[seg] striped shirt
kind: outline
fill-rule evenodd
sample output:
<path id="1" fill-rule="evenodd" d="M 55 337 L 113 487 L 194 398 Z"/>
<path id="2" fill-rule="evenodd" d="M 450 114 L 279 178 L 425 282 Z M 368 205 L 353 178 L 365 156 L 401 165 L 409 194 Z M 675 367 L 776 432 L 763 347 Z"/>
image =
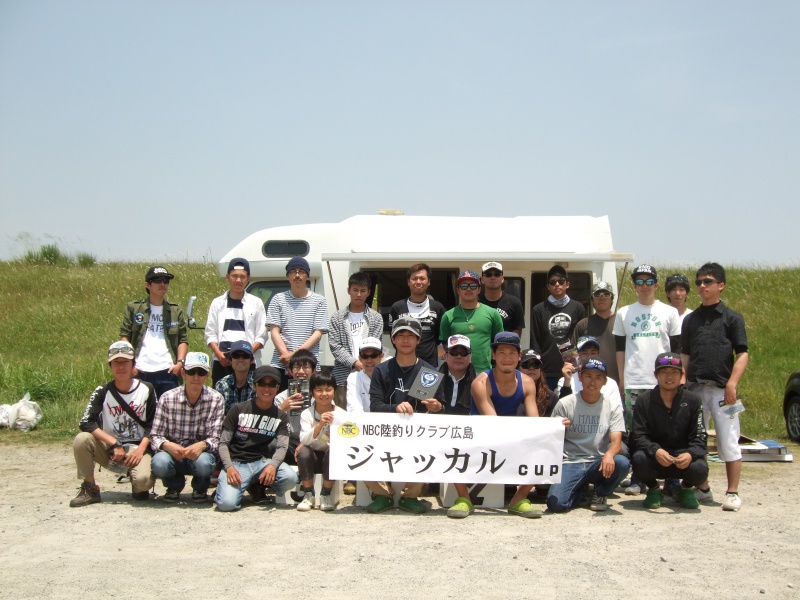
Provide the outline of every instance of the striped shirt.
<path id="1" fill-rule="evenodd" d="M 306 297 L 296 298 L 289 290 L 273 297 L 267 312 L 267 326 L 277 326 L 280 330 L 281 337 L 288 351 L 293 351 L 297 349 L 311 336 L 314 331 L 328 332 L 328 309 L 326 299 L 322 296 L 310 291 Z M 276 348 L 272 358 L 271 365 L 277 367 L 283 367 L 279 360 L 279 354 Z M 319 352 L 319 341 L 310 350 L 318 360 Z"/>
<path id="2" fill-rule="evenodd" d="M 209 311 L 205 329 L 205 341 L 208 346 L 212 342 L 217 343 L 221 352 L 226 353 L 230 350 L 232 343 L 239 340 L 246 341 L 253 345 L 259 342 L 263 347 L 268 339 L 265 311 L 263 301 L 256 296 L 246 293 L 241 300 L 230 298 L 229 291 L 212 301 Z"/>
<path id="3" fill-rule="evenodd" d="M 150 438 L 152 451 L 158 451 L 164 442 L 169 441 L 186 447 L 203 440 L 208 445 L 207 452 L 215 453 L 218 447 L 224 414 L 224 399 L 220 393 L 204 385 L 200 397 L 193 407 L 189 402 L 185 393 L 185 386 L 181 386 L 164 393 L 159 400 L 153 421 Z"/>

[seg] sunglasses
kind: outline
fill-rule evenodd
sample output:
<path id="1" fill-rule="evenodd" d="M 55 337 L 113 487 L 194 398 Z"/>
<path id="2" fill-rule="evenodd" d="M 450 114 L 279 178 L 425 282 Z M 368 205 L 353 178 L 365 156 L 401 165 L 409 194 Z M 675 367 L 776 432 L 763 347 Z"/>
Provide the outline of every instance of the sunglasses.
<path id="1" fill-rule="evenodd" d="M 460 290 L 477 290 L 480 286 L 480 284 L 476 283 L 461 283 L 457 285 Z"/>
<path id="2" fill-rule="evenodd" d="M 681 361 L 679 358 L 671 357 L 664 357 L 657 359 L 657 363 L 662 366 L 670 366 L 681 367 Z"/>
<path id="3" fill-rule="evenodd" d="M 169 278 L 165 278 L 158 277 L 150 280 L 150 283 L 161 284 L 167 284 L 167 286 L 170 282 Z"/>
<path id="4" fill-rule="evenodd" d="M 193 368 L 191 369 L 185 371 L 185 372 L 187 376 L 207 375 L 207 371 L 201 368 Z"/>
<path id="5" fill-rule="evenodd" d="M 613 295 L 609 292 L 605 291 L 600 291 L 593 294 L 593 297 L 598 298 L 609 298 Z"/>
<path id="6" fill-rule="evenodd" d="M 380 354 L 380 353 L 375 352 L 377 353 L 369 353 L 371 354 L 362 353 L 359 355 L 361 359 L 368 360 L 374 360 L 379 358 Z"/>
<path id="7" fill-rule="evenodd" d="M 527 369 L 539 369 L 542 367 L 542 363 L 538 361 L 534 360 L 530 360 L 532 361 L 528 361 L 521 363 L 522 368 Z"/>
<path id="8" fill-rule="evenodd" d="M 457 357 L 466 357 L 470 355 L 470 351 L 455 351 L 449 350 L 448 353 L 450 356 Z"/>
<path id="9" fill-rule="evenodd" d="M 552 286 L 559 285 L 563 285 L 566 283 L 566 279 L 562 278 L 553 278 L 548 281 L 548 285 Z"/>
<path id="10" fill-rule="evenodd" d="M 231 354 L 231 358 L 234 359 L 238 360 L 242 360 L 251 358 L 252 357 L 248 354 L 243 352 L 236 352 Z"/>
<path id="11" fill-rule="evenodd" d="M 707 286 L 714 285 L 712 284 L 718 283 L 718 281 L 714 279 L 710 278 L 705 278 L 701 279 L 696 279 L 695 282 L 696 286 L 706 285 Z"/>
<path id="12" fill-rule="evenodd" d="M 489 270 L 484 273 L 484 276 L 489 277 L 499 277 L 503 275 L 502 272 L 495 270 Z"/>
<path id="13" fill-rule="evenodd" d="M 645 286 L 643 285 L 651 286 L 656 285 L 654 284 L 658 281 L 654 278 L 650 278 L 646 279 L 635 279 L 633 283 L 637 286 Z"/>
<path id="14" fill-rule="evenodd" d="M 279 386 L 279 382 L 277 382 L 273 380 L 267 381 L 263 379 L 253 383 L 257 387 L 261 387 L 276 388 Z"/>

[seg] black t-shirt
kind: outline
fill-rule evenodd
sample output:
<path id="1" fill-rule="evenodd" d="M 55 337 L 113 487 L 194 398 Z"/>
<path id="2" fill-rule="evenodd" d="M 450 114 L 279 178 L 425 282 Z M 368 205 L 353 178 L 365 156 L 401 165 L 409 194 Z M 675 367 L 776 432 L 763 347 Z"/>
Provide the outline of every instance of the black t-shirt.
<path id="1" fill-rule="evenodd" d="M 688 382 L 708 382 L 722 388 L 726 386 L 731 375 L 734 361 L 734 353 L 740 354 L 749 350 L 743 316 L 720 302 L 713 306 L 701 306 L 683 319 L 681 339 L 681 352 L 690 356 L 689 366 L 686 376 Z"/>
<path id="2" fill-rule="evenodd" d="M 416 350 L 416 356 L 431 365 L 438 365 L 438 355 L 437 350 L 441 319 L 445 312 L 443 305 L 428 295 L 429 305 L 429 311 L 427 317 L 415 317 L 420 321 L 422 329 L 421 338 Z M 403 299 L 394 303 L 390 310 L 388 322 L 389 331 L 395 320 L 403 316 L 412 316 L 408 309 L 407 299 Z"/>
<path id="3" fill-rule="evenodd" d="M 564 363 L 559 346 L 568 343 L 575 326 L 585 315 L 584 307 L 580 302 L 571 299 L 564 307 L 560 308 L 546 300 L 536 305 L 533 310 L 531 332 L 531 347 L 542 355 L 543 365 L 546 377 L 561 376 L 561 370 Z"/>
<path id="4" fill-rule="evenodd" d="M 498 301 L 487 300 L 484 293 L 479 294 L 479 302 L 495 309 L 500 315 L 503 322 L 504 331 L 522 330 L 524 327 L 524 310 L 521 301 L 515 296 L 504 292 Z"/>
<path id="5" fill-rule="evenodd" d="M 220 456 L 226 468 L 226 454 L 233 460 L 240 462 L 252 462 L 264 457 L 270 457 L 271 450 L 268 448 L 271 442 L 277 438 L 278 442 L 272 459 L 282 461 L 288 446 L 289 433 L 288 414 L 280 410 L 274 403 L 270 408 L 265 410 L 258 407 L 255 400 L 249 400 L 232 406 L 224 419 L 220 443 Z"/>

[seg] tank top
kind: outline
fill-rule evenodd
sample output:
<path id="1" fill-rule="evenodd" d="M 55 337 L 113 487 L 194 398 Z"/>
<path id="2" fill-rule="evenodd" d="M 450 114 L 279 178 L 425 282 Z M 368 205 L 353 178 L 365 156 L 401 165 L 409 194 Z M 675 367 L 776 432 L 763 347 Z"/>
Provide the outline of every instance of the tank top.
<path id="1" fill-rule="evenodd" d="M 517 416 L 519 407 L 524 401 L 524 391 L 521 376 L 521 372 L 517 370 L 516 375 L 517 385 L 514 393 L 510 396 L 502 396 L 497 387 L 493 374 L 493 369 L 486 370 L 491 386 L 492 393 L 491 398 L 495 411 L 498 416 Z M 475 415 L 480 414 L 477 409 L 473 399 L 470 414 Z"/>

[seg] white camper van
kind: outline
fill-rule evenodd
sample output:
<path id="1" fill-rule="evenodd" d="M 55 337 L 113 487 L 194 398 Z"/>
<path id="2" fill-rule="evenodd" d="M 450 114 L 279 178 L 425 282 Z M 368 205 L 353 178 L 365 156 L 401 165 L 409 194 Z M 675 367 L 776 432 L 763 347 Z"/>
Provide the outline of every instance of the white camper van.
<path id="1" fill-rule="evenodd" d="M 337 223 L 322 223 L 272 227 L 248 236 L 221 259 L 216 267 L 223 278 L 230 258 L 243 257 L 250 262 L 252 278 L 247 291 L 260 297 L 267 307 L 274 294 L 290 289 L 284 267 L 291 256 L 304 256 L 311 266 L 310 286 L 313 291 L 326 297 L 331 313 L 348 305 L 347 282 L 350 274 L 360 271 L 370 274 L 374 291 L 367 304 L 387 317 L 391 304 L 409 295 L 406 277 L 407 268 L 417 262 L 427 263 L 433 270 L 429 293 L 448 309 L 456 305 L 455 282 L 458 272 L 468 268 L 479 272 L 484 263 L 491 260 L 501 262 L 504 268 L 506 292 L 515 295 L 522 301 L 526 316 L 522 339 L 523 347 L 528 347 L 530 336 L 530 318 L 532 307 L 546 297 L 546 273 L 557 262 L 570 273 L 570 296 L 584 303 L 588 315 L 591 286 L 598 279 L 616 283 L 616 263 L 630 262 L 634 256 L 614 250 L 607 216 L 541 217 L 526 216 L 503 218 L 409 216 L 379 214 L 354 216 Z M 320 346 L 321 365 L 334 365 L 325 335 Z M 271 340 L 263 350 L 259 362 L 269 363 L 273 350 Z M 386 337 L 385 348 L 390 349 L 391 345 Z"/>

